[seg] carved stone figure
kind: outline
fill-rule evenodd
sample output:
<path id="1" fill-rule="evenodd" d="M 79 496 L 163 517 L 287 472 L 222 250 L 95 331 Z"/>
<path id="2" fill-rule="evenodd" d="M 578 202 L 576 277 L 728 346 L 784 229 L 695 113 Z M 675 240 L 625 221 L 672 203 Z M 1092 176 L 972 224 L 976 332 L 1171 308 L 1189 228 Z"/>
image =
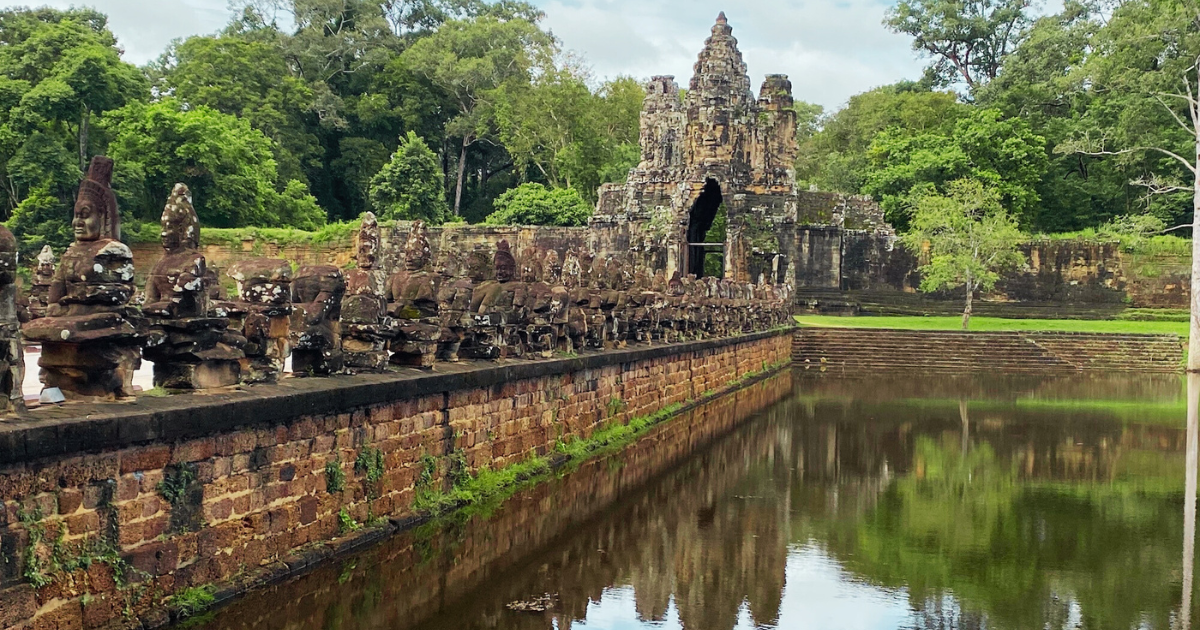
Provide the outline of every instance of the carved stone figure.
<path id="1" fill-rule="evenodd" d="M 49 245 L 45 245 L 37 257 L 37 263 L 33 275 L 28 307 L 30 319 L 35 319 L 46 316 L 49 305 L 49 291 L 53 278 L 57 261 L 52 249 Z"/>
<path id="2" fill-rule="evenodd" d="M 144 357 L 154 363 L 154 382 L 157 387 L 180 389 L 202 389 L 234 385 L 239 382 L 245 341 L 240 333 L 229 333 L 227 318 L 209 315 L 211 286 L 215 280 L 199 250 L 199 222 L 191 202 L 191 195 L 186 185 L 176 184 L 164 208 L 161 236 L 165 254 L 152 270 L 147 281 L 143 310 L 149 327 Z"/>
<path id="3" fill-rule="evenodd" d="M 296 273 L 291 285 L 293 310 L 291 314 L 292 370 L 295 375 L 330 375 L 342 370 L 344 363 L 342 350 L 340 321 L 346 281 L 338 267 L 327 265 L 302 266 Z"/>
<path id="4" fill-rule="evenodd" d="M 383 272 L 379 269 L 377 260 L 381 242 L 379 228 L 375 215 L 369 211 L 362 216 L 355 259 L 358 267 L 345 273 L 346 291 L 341 311 L 342 348 L 346 366 L 357 371 L 384 371 L 389 359 L 387 345 L 394 332 L 394 326 L 386 311 L 387 306 L 383 289 L 384 283 Z"/>
<path id="5" fill-rule="evenodd" d="M 483 282 L 475 288 L 472 295 L 471 310 L 474 317 L 474 342 L 470 348 L 474 358 L 496 358 L 517 356 L 521 349 L 509 346 L 507 339 L 510 335 L 509 327 L 515 323 L 513 312 L 516 285 L 512 284 L 516 273 L 516 263 L 507 240 L 501 240 L 497 246 L 493 259 L 495 279 Z"/>
<path id="6" fill-rule="evenodd" d="M 132 252 L 120 240 L 120 227 L 116 198 L 110 186 L 113 166 L 112 159 L 96 156 L 91 162 L 86 179 L 82 182 L 74 209 L 73 228 L 75 240 L 63 255 L 49 288 L 47 316 L 25 324 L 24 331 L 27 339 L 42 344 L 40 377 L 45 387 L 59 387 L 68 397 L 120 398 L 134 395 L 132 377 L 141 362 L 141 316 L 129 303 L 134 293 L 134 272 Z"/>
<path id="7" fill-rule="evenodd" d="M 290 263 L 285 260 L 258 258 L 236 262 L 226 273 L 237 282 L 238 300 L 226 306 L 231 328 L 241 331 L 246 339 L 244 351 L 246 356 L 242 363 L 242 381 L 248 383 L 275 382 L 283 371 L 290 351 L 290 328 L 292 271 Z"/>
<path id="8" fill-rule="evenodd" d="M 405 264 L 403 269 L 389 278 L 386 296 L 389 312 L 397 321 L 398 331 L 392 342 L 392 364 L 432 368 L 437 353 L 437 345 L 441 335 L 438 296 L 442 276 L 431 270 L 432 255 L 424 223 L 416 220 L 412 225 L 405 249 Z"/>
<path id="9" fill-rule="evenodd" d="M 25 410 L 22 386 L 24 375 L 24 352 L 20 329 L 17 299 L 18 295 L 17 276 L 18 263 L 16 237 L 6 228 L 0 225 L 0 414 L 21 412 Z"/>

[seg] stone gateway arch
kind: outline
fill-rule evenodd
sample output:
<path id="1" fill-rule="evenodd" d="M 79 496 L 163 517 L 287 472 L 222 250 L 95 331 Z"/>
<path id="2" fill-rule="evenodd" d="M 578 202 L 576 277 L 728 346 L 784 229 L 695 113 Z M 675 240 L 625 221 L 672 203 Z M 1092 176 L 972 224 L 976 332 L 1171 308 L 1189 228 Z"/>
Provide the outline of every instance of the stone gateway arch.
<path id="1" fill-rule="evenodd" d="M 842 248 L 846 228 L 861 228 L 882 253 L 895 233 L 884 223 L 879 207 L 866 198 L 798 190 L 793 167 L 798 151 L 791 81 L 784 75 L 767 75 L 756 98 L 733 30 L 722 12 L 699 55 L 687 91 L 681 91 L 673 76 L 651 78 L 641 118 L 641 159 L 623 184 L 606 184 L 600 189 L 598 206 L 590 227 L 596 250 L 627 251 L 651 267 L 703 277 L 705 255 L 720 254 L 725 279 L 742 282 L 766 281 L 800 287 L 811 286 L 840 288 Z M 723 205 L 726 218 L 726 237 L 723 243 L 705 243 L 704 239 Z"/>

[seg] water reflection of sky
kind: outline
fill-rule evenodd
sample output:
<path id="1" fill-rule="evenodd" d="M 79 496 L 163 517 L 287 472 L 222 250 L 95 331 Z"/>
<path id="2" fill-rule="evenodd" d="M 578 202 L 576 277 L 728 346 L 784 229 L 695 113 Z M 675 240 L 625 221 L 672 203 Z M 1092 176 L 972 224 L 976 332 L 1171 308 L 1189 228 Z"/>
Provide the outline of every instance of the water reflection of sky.
<path id="1" fill-rule="evenodd" d="M 908 603 L 908 594 L 903 590 L 885 589 L 862 582 L 846 572 L 838 562 L 813 543 L 789 546 L 785 583 L 778 624 L 756 624 L 745 601 L 739 610 L 736 630 L 768 629 L 887 630 L 910 627 L 914 624 L 914 617 Z M 666 630 L 684 630 L 675 601 L 672 597 L 665 619 L 659 622 L 640 620 L 636 608 L 634 587 L 623 585 L 606 588 L 599 601 L 593 601 L 588 605 L 586 619 L 571 623 L 572 630 L 645 630 L 650 628 Z"/>

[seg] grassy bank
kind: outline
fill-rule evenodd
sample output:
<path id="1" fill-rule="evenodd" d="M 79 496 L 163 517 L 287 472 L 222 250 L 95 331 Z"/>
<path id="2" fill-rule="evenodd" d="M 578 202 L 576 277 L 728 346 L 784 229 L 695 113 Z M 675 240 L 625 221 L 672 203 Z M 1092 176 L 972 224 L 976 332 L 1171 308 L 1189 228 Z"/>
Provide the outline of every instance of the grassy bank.
<path id="1" fill-rule="evenodd" d="M 974 332 L 1007 331 L 1044 331 L 1134 334 L 1175 334 L 1186 338 L 1189 324 L 1185 321 L 1066 320 L 1048 319 L 1007 319 L 987 317 L 972 317 L 969 329 Z M 922 330 L 961 330 L 961 317 L 887 316 L 842 317 L 836 316 L 802 315 L 794 317 L 800 326 Z"/>

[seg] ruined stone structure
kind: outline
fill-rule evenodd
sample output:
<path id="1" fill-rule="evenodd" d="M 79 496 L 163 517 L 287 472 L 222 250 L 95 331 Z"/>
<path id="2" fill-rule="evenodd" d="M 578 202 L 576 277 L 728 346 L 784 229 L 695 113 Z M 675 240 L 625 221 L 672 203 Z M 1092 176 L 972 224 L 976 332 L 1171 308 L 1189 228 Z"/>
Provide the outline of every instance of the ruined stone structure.
<path id="1" fill-rule="evenodd" d="M 300 375 L 328 375 L 340 372 L 344 364 L 341 337 L 341 312 L 345 289 L 345 281 L 340 269 L 331 265 L 303 266 L 297 271 L 291 286 L 293 307 L 291 318 L 293 373 Z"/>
<path id="2" fill-rule="evenodd" d="M 757 283 L 760 279 L 797 286 L 840 286 L 843 242 L 853 231 L 890 250 L 894 235 L 876 204 L 867 198 L 797 190 L 793 167 L 797 149 L 791 82 L 783 75 L 767 75 L 756 99 L 732 29 L 722 12 L 698 59 L 685 97 L 673 77 L 661 76 L 650 80 L 641 120 L 641 161 L 624 184 L 607 184 L 601 188 L 599 205 L 590 225 L 597 252 L 632 252 L 652 269 L 704 277 L 706 257 L 720 257 L 725 279 Z M 726 213 L 727 228 L 724 242 L 706 243 L 705 238 L 721 210 Z"/>
<path id="3" fill-rule="evenodd" d="M 231 302 L 223 303 L 215 309 L 216 314 L 228 317 L 232 329 L 241 333 L 247 340 L 244 350 L 245 358 L 242 362 L 242 380 L 248 383 L 274 383 L 284 371 L 286 360 L 290 353 L 290 329 L 292 268 L 286 260 L 260 258 L 244 261 L 231 267 L 227 273 L 237 282 L 238 300 Z"/>
<path id="4" fill-rule="evenodd" d="M 97 157 L 92 160 L 86 179 L 82 182 L 74 210 L 73 226 L 75 241 L 64 254 L 49 288 L 47 316 L 26 324 L 23 329 L 25 339 L 43 344 L 39 361 L 41 381 L 48 387 L 59 387 L 67 396 L 112 398 L 133 396 L 132 378 L 141 361 L 141 314 L 129 302 L 134 293 L 132 253 L 120 240 L 119 214 L 115 195 L 110 186 L 113 166 L 112 159 Z"/>
<path id="5" fill-rule="evenodd" d="M 210 315 L 210 296 L 215 278 L 208 270 L 205 258 L 198 250 L 200 229 L 199 221 L 191 202 L 191 194 L 186 185 L 177 183 L 163 210 L 161 238 L 165 254 L 152 271 L 146 284 L 146 303 L 142 309 L 149 327 L 144 357 L 154 363 L 155 386 L 176 389 L 203 389 L 233 385 L 239 383 L 245 338 L 238 333 L 228 333 L 228 319 Z"/>
<path id="6" fill-rule="evenodd" d="M 381 237 L 377 220 L 373 213 L 368 212 L 363 215 L 356 245 L 355 268 L 345 273 L 346 290 L 341 309 L 342 349 L 346 366 L 353 370 L 372 371 L 382 371 L 386 368 L 389 357 L 387 347 L 393 335 L 394 324 L 387 314 L 387 304 L 384 294 L 385 275 L 379 264 Z"/>

